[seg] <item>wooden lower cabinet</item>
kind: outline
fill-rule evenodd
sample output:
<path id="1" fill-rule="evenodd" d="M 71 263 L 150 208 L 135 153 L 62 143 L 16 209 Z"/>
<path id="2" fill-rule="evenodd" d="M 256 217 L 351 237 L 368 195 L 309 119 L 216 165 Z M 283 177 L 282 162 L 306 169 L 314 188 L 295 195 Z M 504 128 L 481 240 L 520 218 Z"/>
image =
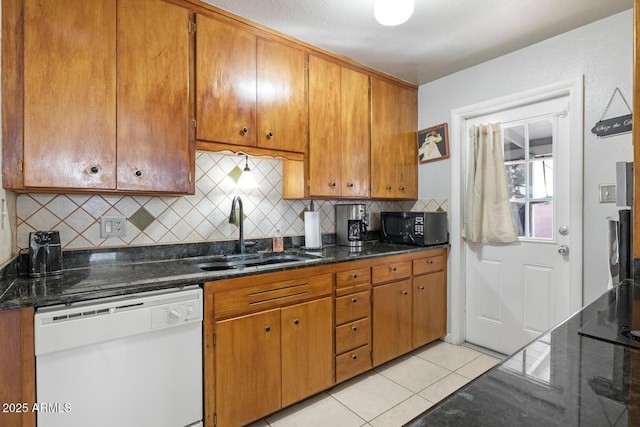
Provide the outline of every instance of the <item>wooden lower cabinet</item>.
<path id="1" fill-rule="evenodd" d="M 373 287 L 373 365 L 377 366 L 410 351 L 412 347 L 412 293 L 411 278 Z"/>
<path id="2" fill-rule="evenodd" d="M 333 320 L 332 313 L 333 307 L 331 297 L 283 308 L 281 315 L 282 345 L 281 353 L 282 361 L 282 406 L 286 406 L 333 386 Z"/>
<path id="3" fill-rule="evenodd" d="M 35 356 L 33 318 L 34 312 L 33 308 L 24 308 L 4 311 L 0 312 L 0 400 L 1 404 L 26 404 L 29 410 L 23 411 L 4 408 L 0 415 L 0 425 L 4 427 L 34 427 L 36 423 L 36 413 L 31 410 L 35 402 Z"/>
<path id="4" fill-rule="evenodd" d="M 413 329 L 412 342 L 414 348 L 418 347 L 438 339 L 446 334 L 446 319 L 447 296 L 446 277 L 444 271 L 437 272 L 413 278 L 413 321 L 412 325 Z"/>
<path id="5" fill-rule="evenodd" d="M 372 268 L 373 294 L 373 365 L 377 366 L 414 349 L 438 339 L 446 334 L 447 308 L 446 248 L 430 250 L 410 256 L 389 257 Z"/>
<path id="6" fill-rule="evenodd" d="M 269 311 L 218 322 L 216 324 L 216 364 L 216 426 L 241 426 L 277 410 L 281 407 L 281 345 L 280 308 Z"/>
<path id="7" fill-rule="evenodd" d="M 333 317 L 333 300 L 330 295 L 332 276 L 328 274 L 311 277 L 292 276 L 289 280 L 284 272 L 279 274 L 277 282 L 251 285 L 240 289 L 214 294 L 205 286 L 205 311 L 210 318 L 221 317 L 212 322 L 205 319 L 205 393 L 213 392 L 214 398 L 205 395 L 206 424 L 220 427 L 245 425 L 289 405 L 330 387 L 334 384 Z M 210 353 L 207 336 L 213 328 L 213 358 Z M 263 305 L 265 309 L 257 312 L 255 307 Z M 230 280 L 231 288 L 237 282 Z"/>
<path id="8" fill-rule="evenodd" d="M 250 423 L 393 359 L 445 335 L 447 297 L 446 255 L 447 250 L 443 248 L 377 258 L 218 281 L 205 284 L 204 354 L 205 358 L 205 423 L 207 427 L 241 426 Z"/>

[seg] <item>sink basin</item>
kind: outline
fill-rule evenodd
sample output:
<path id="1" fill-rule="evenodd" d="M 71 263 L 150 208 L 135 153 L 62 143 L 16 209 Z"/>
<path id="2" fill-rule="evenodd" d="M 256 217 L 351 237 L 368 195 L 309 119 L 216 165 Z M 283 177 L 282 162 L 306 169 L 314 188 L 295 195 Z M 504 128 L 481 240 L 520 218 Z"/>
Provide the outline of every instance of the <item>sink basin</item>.
<path id="1" fill-rule="evenodd" d="M 220 271 L 236 269 L 242 269 L 248 267 L 256 267 L 287 263 L 310 261 L 319 257 L 299 255 L 276 253 L 268 253 L 266 254 L 236 255 L 226 256 L 215 260 L 199 264 L 200 269 L 208 271 Z"/>

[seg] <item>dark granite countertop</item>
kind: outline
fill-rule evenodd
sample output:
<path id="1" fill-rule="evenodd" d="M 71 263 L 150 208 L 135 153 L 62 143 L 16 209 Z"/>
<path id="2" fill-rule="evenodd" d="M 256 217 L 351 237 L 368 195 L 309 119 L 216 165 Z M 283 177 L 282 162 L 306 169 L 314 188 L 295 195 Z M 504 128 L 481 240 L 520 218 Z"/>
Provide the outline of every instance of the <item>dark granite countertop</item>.
<path id="1" fill-rule="evenodd" d="M 374 242 L 367 242 L 360 251 L 350 251 L 348 247 L 329 245 L 318 251 L 307 251 L 289 246 L 285 252 L 295 254 L 305 253 L 312 256 L 304 261 L 266 266 L 220 271 L 204 271 L 198 265 L 224 253 L 230 253 L 234 250 L 225 242 L 218 244 L 177 245 L 88 251 L 70 251 L 63 254 L 64 266 L 63 275 L 38 278 L 30 278 L 18 274 L 20 259 L 5 267 L 0 275 L 0 311 L 13 308 L 45 306 L 167 288 L 197 284 L 209 281 L 306 267 L 410 252 L 447 246 L 443 245 L 424 248 L 404 245 Z M 262 248 L 258 244 L 256 251 Z"/>
<path id="2" fill-rule="evenodd" d="M 595 323 L 604 326 L 609 324 L 609 316 L 617 315 L 621 308 L 633 312 L 632 306 L 636 305 L 633 316 L 640 321 L 640 283 L 627 281 L 614 288 L 555 328 L 544 334 L 510 357 L 407 424 L 411 427 L 434 426 L 597 426 L 640 426 L 640 348 L 630 341 L 631 345 L 616 344 L 579 333 Z M 635 296 L 630 297 L 631 291 L 635 288 Z"/>

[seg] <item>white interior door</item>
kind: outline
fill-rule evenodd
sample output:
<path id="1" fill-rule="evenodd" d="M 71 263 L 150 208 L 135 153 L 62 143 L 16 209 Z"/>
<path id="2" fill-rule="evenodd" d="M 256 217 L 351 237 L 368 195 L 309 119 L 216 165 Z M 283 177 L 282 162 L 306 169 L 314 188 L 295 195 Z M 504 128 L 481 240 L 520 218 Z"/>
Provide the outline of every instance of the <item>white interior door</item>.
<path id="1" fill-rule="evenodd" d="M 564 96 L 466 120 L 466 128 L 477 124 L 501 122 L 503 129 L 503 143 L 512 212 L 519 233 L 519 243 L 500 245 L 464 243 L 466 298 L 466 341 L 506 354 L 512 353 L 571 314 L 570 294 L 571 284 L 571 262 L 581 263 L 582 247 L 571 247 L 571 233 L 582 233 L 581 224 L 571 224 L 571 191 L 582 192 L 582 182 L 571 182 L 571 143 L 568 97 Z"/>

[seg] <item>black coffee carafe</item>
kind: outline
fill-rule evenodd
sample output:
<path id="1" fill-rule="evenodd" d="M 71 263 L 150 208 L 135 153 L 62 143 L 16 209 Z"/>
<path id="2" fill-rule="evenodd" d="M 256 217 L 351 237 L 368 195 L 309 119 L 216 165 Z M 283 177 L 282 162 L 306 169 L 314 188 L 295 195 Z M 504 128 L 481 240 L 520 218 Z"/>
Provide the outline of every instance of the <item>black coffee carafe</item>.
<path id="1" fill-rule="evenodd" d="M 62 273 L 62 249 L 60 241 L 60 236 L 58 231 L 38 231 L 29 233 L 29 277 L 39 277 L 53 275 L 57 275 Z"/>

